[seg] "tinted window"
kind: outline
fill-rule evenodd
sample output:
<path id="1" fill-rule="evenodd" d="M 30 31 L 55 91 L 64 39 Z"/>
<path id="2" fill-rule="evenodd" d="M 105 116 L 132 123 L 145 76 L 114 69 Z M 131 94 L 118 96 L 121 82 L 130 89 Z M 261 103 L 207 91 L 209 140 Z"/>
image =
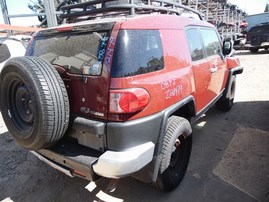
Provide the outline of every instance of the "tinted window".
<path id="1" fill-rule="evenodd" d="M 4 62 L 5 61 L 11 57 L 10 51 L 9 50 L 6 44 L 1 44 L 0 42 L 0 63 Z"/>
<path id="2" fill-rule="evenodd" d="M 132 76 L 140 74 L 144 74 L 150 72 L 157 71 L 164 68 L 163 54 L 161 42 L 160 35 L 159 31 L 155 30 L 121 30 L 118 35 L 114 53 L 112 70 L 111 75 L 113 77 L 123 77 Z"/>
<path id="3" fill-rule="evenodd" d="M 59 65 L 67 69 L 67 71 L 71 73 L 82 74 L 85 68 L 86 67 L 90 67 L 102 62 L 104 57 L 106 45 L 108 38 L 108 32 L 98 32 L 76 33 L 69 32 L 50 36 L 44 36 L 36 37 L 31 49 L 32 52 L 30 54 L 43 58 L 49 61 L 53 64 Z"/>
<path id="4" fill-rule="evenodd" d="M 221 53 L 221 48 L 219 39 L 217 34 L 215 30 L 209 29 L 201 29 L 201 33 L 205 47 L 207 56 L 209 56 L 216 55 Z"/>
<path id="5" fill-rule="evenodd" d="M 192 61 L 196 61 L 204 58 L 204 54 L 203 47 L 199 31 L 200 30 L 196 29 L 192 28 L 194 29 L 188 29 L 186 33 L 187 33 L 188 42 L 191 55 Z"/>

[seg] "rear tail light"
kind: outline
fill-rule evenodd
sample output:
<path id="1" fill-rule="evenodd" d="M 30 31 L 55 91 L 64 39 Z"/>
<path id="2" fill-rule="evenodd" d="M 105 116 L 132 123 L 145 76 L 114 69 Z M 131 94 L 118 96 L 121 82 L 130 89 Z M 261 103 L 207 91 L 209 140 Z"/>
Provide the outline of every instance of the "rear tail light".
<path id="1" fill-rule="evenodd" d="M 143 109 L 148 105 L 150 98 L 149 94 L 145 89 L 139 88 L 133 88 L 129 89 L 115 90 L 110 90 L 110 107 L 109 109 L 110 113 L 122 114 L 123 113 L 133 113 L 139 111 Z"/>

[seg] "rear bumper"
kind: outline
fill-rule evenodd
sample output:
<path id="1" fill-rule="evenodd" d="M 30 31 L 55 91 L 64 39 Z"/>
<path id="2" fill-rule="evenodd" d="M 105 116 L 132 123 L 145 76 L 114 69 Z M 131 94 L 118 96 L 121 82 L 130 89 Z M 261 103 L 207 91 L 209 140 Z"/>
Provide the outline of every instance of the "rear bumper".
<path id="1" fill-rule="evenodd" d="M 153 158 L 153 154 L 155 145 L 151 142 L 146 143 L 123 151 L 107 151 L 102 154 L 93 150 L 70 143 L 66 142 L 67 143 L 62 143 L 51 149 L 43 149 L 36 152 L 30 151 L 41 160 L 48 164 L 54 168 L 62 172 L 71 177 L 78 176 L 92 181 L 96 181 L 101 176 L 109 178 L 119 178 L 127 176 L 132 174 L 138 171 L 151 162 Z"/>
<path id="2" fill-rule="evenodd" d="M 59 165 L 43 156 L 37 152 L 33 151 L 29 151 L 37 157 L 42 161 L 46 163 L 55 169 L 60 171 L 64 173 L 65 174 L 70 177 L 74 177 L 74 176 L 70 170 L 66 168 Z"/>
<path id="3" fill-rule="evenodd" d="M 269 47 L 269 42 L 263 42 L 259 44 L 245 44 L 245 47 L 250 48 L 260 48 Z"/>
<path id="4" fill-rule="evenodd" d="M 153 115 L 134 120 L 123 122 L 108 122 L 108 123 L 86 119 L 81 117 L 75 118 L 71 128 L 66 136 L 72 139 L 73 142 L 63 139 L 58 144 L 51 148 L 47 149 L 42 149 L 33 153 L 48 164 L 70 176 L 77 176 L 85 178 L 92 181 L 96 181 L 101 176 L 109 178 L 119 178 L 132 175 L 142 170 L 153 161 L 154 158 L 160 154 L 155 151 L 159 151 L 162 144 L 158 144 L 158 137 L 161 130 L 161 126 L 163 117 L 163 113 L 158 113 Z M 150 166 L 149 165 L 150 169 L 155 169 Z"/>
<path id="5" fill-rule="evenodd" d="M 72 177 L 75 176 L 81 177 L 91 181 L 95 181 L 101 177 L 94 173 L 92 166 L 98 159 L 101 153 L 95 150 L 90 149 L 84 146 L 80 145 L 76 143 L 65 141 L 61 141 L 60 143 L 49 149 L 43 149 L 36 151 L 30 151 L 41 160 L 48 164 L 54 168 Z"/>
<path id="6" fill-rule="evenodd" d="M 143 144 L 124 151 L 117 152 L 113 151 L 108 151 L 101 155 L 98 160 L 93 166 L 93 168 L 94 172 L 101 176 L 107 177 L 110 178 L 119 178 L 127 176 L 136 172 L 143 168 L 145 166 L 152 161 L 153 157 L 154 147 L 155 147 L 153 143 L 152 142 L 148 142 L 148 143 Z"/>

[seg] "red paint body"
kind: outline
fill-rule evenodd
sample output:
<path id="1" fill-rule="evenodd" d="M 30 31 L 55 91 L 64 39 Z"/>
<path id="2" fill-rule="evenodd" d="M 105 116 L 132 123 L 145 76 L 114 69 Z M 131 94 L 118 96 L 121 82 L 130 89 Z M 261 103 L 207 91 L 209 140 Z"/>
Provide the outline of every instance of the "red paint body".
<path id="1" fill-rule="evenodd" d="M 56 66 L 66 84 L 72 113 L 88 117 L 93 117 L 99 119 L 117 121 L 122 120 L 118 114 L 109 114 L 109 89 L 144 88 L 149 93 L 150 99 L 148 105 L 142 110 L 132 114 L 129 114 L 127 120 L 135 119 L 157 113 L 178 102 L 189 95 L 193 95 L 195 100 L 196 114 L 203 109 L 215 98 L 219 95 L 224 88 L 228 77 L 228 70 L 233 67 L 239 66 L 239 60 L 230 58 L 222 58 L 218 55 L 209 57 L 192 63 L 185 31 L 187 27 L 192 26 L 208 27 L 215 29 L 212 25 L 200 20 L 196 20 L 184 17 L 167 15 L 149 15 L 133 18 L 113 20 L 114 26 L 111 32 L 109 41 L 107 45 L 101 76 L 91 76 L 71 74 L 66 72 L 63 68 Z M 163 49 L 164 63 L 164 68 L 161 70 L 133 76 L 118 78 L 111 78 L 110 74 L 113 62 L 113 58 L 114 48 L 119 30 L 159 30 L 160 32 Z M 211 71 L 211 67 L 217 67 L 216 73 L 212 74 Z"/>

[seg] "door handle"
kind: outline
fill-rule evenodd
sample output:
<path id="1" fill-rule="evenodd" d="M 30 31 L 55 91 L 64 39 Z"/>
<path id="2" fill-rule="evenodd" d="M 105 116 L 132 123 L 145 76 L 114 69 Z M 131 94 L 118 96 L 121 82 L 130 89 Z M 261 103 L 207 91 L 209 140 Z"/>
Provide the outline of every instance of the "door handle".
<path id="1" fill-rule="evenodd" d="M 216 67 L 218 66 L 214 66 L 210 68 L 211 73 L 216 73 L 218 68 Z"/>

